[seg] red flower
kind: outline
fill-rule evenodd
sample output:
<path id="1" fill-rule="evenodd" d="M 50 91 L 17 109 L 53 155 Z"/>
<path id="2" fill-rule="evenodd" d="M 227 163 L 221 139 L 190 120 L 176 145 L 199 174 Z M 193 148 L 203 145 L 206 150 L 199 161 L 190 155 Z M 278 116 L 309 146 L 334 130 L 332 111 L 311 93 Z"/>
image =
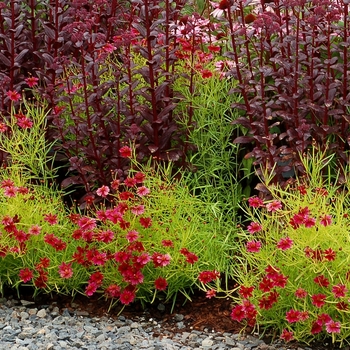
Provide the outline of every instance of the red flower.
<path id="1" fill-rule="evenodd" d="M 241 305 L 236 305 L 232 310 L 230 316 L 232 320 L 240 322 L 244 319 L 246 315 L 245 314 L 244 307 Z"/>
<path id="2" fill-rule="evenodd" d="M 305 218 L 304 224 L 306 228 L 310 228 L 314 226 L 315 226 L 316 222 L 316 219 L 314 218 L 309 217 Z"/>
<path id="3" fill-rule="evenodd" d="M 263 200 L 255 196 L 254 197 L 250 197 L 248 200 L 248 203 L 250 207 L 256 208 L 263 207 L 264 205 Z"/>
<path id="4" fill-rule="evenodd" d="M 58 223 L 57 215 L 49 213 L 50 214 L 45 214 L 44 217 L 44 221 L 48 222 L 50 225 L 54 225 Z"/>
<path id="5" fill-rule="evenodd" d="M 196 254 L 189 252 L 186 256 L 186 262 L 190 264 L 193 264 L 198 261 L 198 256 Z"/>
<path id="6" fill-rule="evenodd" d="M 337 284 L 332 287 L 332 293 L 333 293 L 335 298 L 338 298 L 345 297 L 346 294 L 348 290 L 347 289 L 345 285 L 341 284 Z"/>
<path id="7" fill-rule="evenodd" d="M 119 298 L 120 294 L 120 288 L 119 286 L 115 284 L 111 284 L 110 286 L 105 289 L 105 293 L 106 297 L 113 298 Z"/>
<path id="8" fill-rule="evenodd" d="M 243 298 L 247 299 L 251 297 L 252 297 L 253 293 L 253 292 L 255 288 L 254 286 L 248 287 L 246 287 L 242 285 L 241 287 L 240 285 L 239 293 Z"/>
<path id="9" fill-rule="evenodd" d="M 98 287 L 98 285 L 97 284 L 92 282 L 88 284 L 85 290 L 85 294 L 88 296 L 92 296 L 96 291 Z"/>
<path id="10" fill-rule="evenodd" d="M 264 292 L 268 292 L 275 286 L 273 282 L 270 278 L 268 278 L 265 276 L 259 284 L 259 289 Z"/>
<path id="11" fill-rule="evenodd" d="M 124 146 L 119 149 L 120 156 L 124 158 L 130 158 L 132 154 L 132 150 L 131 148 L 127 146 Z"/>
<path id="12" fill-rule="evenodd" d="M 168 285 L 168 284 L 165 278 L 159 277 L 155 280 L 154 284 L 156 289 L 162 291 L 166 290 L 166 289 Z"/>
<path id="13" fill-rule="evenodd" d="M 213 74 L 212 71 L 205 69 L 201 71 L 202 78 L 205 79 L 212 77 Z"/>
<path id="14" fill-rule="evenodd" d="M 29 77 L 25 79 L 25 81 L 29 87 L 33 87 L 36 86 L 39 80 L 37 77 Z"/>
<path id="15" fill-rule="evenodd" d="M 21 96 L 17 91 L 13 91 L 9 90 L 7 93 L 7 95 L 11 101 L 15 101 L 15 102 L 19 100 L 21 97 Z"/>
<path id="16" fill-rule="evenodd" d="M 319 308 L 323 306 L 324 304 L 325 306 L 325 303 L 326 295 L 322 294 L 316 294 L 311 296 L 312 302 L 312 304 Z"/>
<path id="17" fill-rule="evenodd" d="M 64 279 L 68 279 L 72 277 L 73 275 L 73 271 L 71 265 L 73 264 L 69 263 L 62 262 L 62 263 L 59 267 L 59 272 L 60 276 Z"/>
<path id="18" fill-rule="evenodd" d="M 149 217 L 141 217 L 139 220 L 140 224 L 145 228 L 147 228 L 151 227 L 152 223 L 152 219 Z"/>
<path id="19" fill-rule="evenodd" d="M 313 323 L 312 326 L 310 333 L 311 331 L 311 334 L 317 334 L 321 332 L 322 330 L 322 325 L 317 321 Z"/>
<path id="20" fill-rule="evenodd" d="M 324 251 L 324 258 L 329 261 L 334 261 L 336 257 L 336 252 L 334 251 L 330 248 Z"/>
<path id="21" fill-rule="evenodd" d="M 146 175 L 145 174 L 141 172 L 137 172 L 134 176 L 134 178 L 136 182 L 137 183 L 139 184 L 144 182 L 144 181 L 146 177 Z"/>
<path id="22" fill-rule="evenodd" d="M 320 220 L 320 224 L 326 227 L 332 224 L 332 216 L 330 215 L 326 215 L 322 216 Z"/>
<path id="23" fill-rule="evenodd" d="M 132 242 L 136 241 L 139 237 L 139 233 L 135 230 L 130 230 L 126 235 L 126 239 L 130 242 Z"/>
<path id="24" fill-rule="evenodd" d="M 33 126 L 33 122 L 28 118 L 26 117 L 22 118 L 21 118 L 17 120 L 17 125 L 22 128 L 25 129 L 29 129 Z"/>
<path id="25" fill-rule="evenodd" d="M 25 268 L 20 270 L 19 275 L 20 279 L 25 283 L 30 281 L 33 277 L 33 273 L 29 268 Z"/>
<path id="26" fill-rule="evenodd" d="M 301 299 L 306 297 L 308 295 L 307 291 L 302 288 L 298 288 L 295 293 L 295 295 L 296 297 Z"/>
<path id="27" fill-rule="evenodd" d="M 91 230 L 95 229 L 97 225 L 96 223 L 96 219 L 91 218 L 87 217 L 81 217 L 78 221 L 77 223 L 79 227 L 83 230 Z"/>
<path id="28" fill-rule="evenodd" d="M 289 323 L 293 323 L 297 322 L 301 320 L 301 312 L 298 310 L 290 309 L 286 314 L 286 319 Z"/>
<path id="29" fill-rule="evenodd" d="M 291 331 L 286 330 L 288 329 L 283 329 L 283 330 L 280 336 L 280 339 L 282 339 L 286 342 L 288 342 L 294 339 L 293 334 L 293 332 Z"/>
<path id="30" fill-rule="evenodd" d="M 165 247 L 167 247 L 174 248 L 174 244 L 172 240 L 162 240 L 161 244 Z"/>
<path id="31" fill-rule="evenodd" d="M 314 281 L 315 283 L 322 287 L 328 287 L 330 282 L 329 281 L 324 275 L 320 275 L 316 277 L 315 276 Z"/>
<path id="32" fill-rule="evenodd" d="M 135 292 L 125 289 L 120 295 L 120 302 L 125 305 L 127 305 L 134 301 L 135 297 Z"/>
<path id="33" fill-rule="evenodd" d="M 261 231 L 262 229 L 262 225 L 257 222 L 251 222 L 250 225 L 248 225 L 247 229 L 250 234 L 253 234 Z"/>
<path id="34" fill-rule="evenodd" d="M 104 277 L 102 273 L 98 271 L 96 272 L 91 274 L 90 278 L 89 279 L 89 284 L 92 283 L 96 284 L 97 287 L 101 285 L 102 285 L 102 284 Z"/>
<path id="35" fill-rule="evenodd" d="M 134 178 L 128 177 L 127 177 L 124 182 L 125 186 L 130 187 L 132 187 L 136 185 L 136 180 Z"/>
<path id="36" fill-rule="evenodd" d="M 220 52 L 221 49 L 220 46 L 212 45 L 208 45 L 208 50 L 212 52 Z"/>
<path id="37" fill-rule="evenodd" d="M 286 238 L 281 238 L 279 242 L 277 244 L 277 248 L 282 250 L 284 251 L 289 249 L 293 246 L 293 242 L 294 243 L 292 239 L 288 237 L 284 237 Z"/>
<path id="38" fill-rule="evenodd" d="M 260 252 L 261 246 L 261 242 L 253 240 L 252 241 L 248 241 L 246 244 L 247 251 L 251 253 L 256 253 Z"/>
<path id="39" fill-rule="evenodd" d="M 199 274 L 198 279 L 201 283 L 205 284 L 209 283 L 214 280 L 220 277 L 220 273 L 214 270 L 215 271 L 211 271 L 205 270 L 207 271 L 203 271 Z"/>

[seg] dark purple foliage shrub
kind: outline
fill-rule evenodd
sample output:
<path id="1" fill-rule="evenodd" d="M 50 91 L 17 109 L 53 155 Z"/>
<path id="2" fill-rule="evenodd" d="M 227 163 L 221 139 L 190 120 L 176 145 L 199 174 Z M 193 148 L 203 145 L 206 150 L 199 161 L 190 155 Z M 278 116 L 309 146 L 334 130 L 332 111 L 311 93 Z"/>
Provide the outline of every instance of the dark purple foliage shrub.
<path id="1" fill-rule="evenodd" d="M 184 141 L 183 132 L 179 130 L 174 112 L 175 104 L 172 83 L 176 76 L 175 62 L 176 38 L 174 34 L 175 24 L 186 1 L 162 2 L 154 0 L 118 1 L 114 0 L 26 1 L 11 0 L 1 4 L 0 31 L 0 109 L 5 116 L 11 104 L 6 94 L 10 91 L 21 91 L 28 86 L 25 79 L 31 76 L 39 77 L 38 92 L 48 102 L 49 114 L 48 140 L 58 140 L 53 151 L 57 152 L 56 161 L 60 165 L 68 165 L 67 174 L 61 174 L 62 186 L 83 185 L 86 195 L 102 184 L 108 185 L 114 176 L 124 178 L 130 165 L 118 152 L 122 146 L 131 144 L 135 147 L 137 158 L 142 161 L 151 157 L 156 161 L 163 160 L 183 161 Z M 133 62 L 137 52 L 139 62 Z"/>
<path id="2" fill-rule="evenodd" d="M 243 95 L 244 103 L 232 107 L 243 110 L 243 116 L 236 121 L 247 129 L 247 135 L 238 137 L 234 142 L 251 144 L 251 152 L 245 157 L 254 157 L 257 171 L 262 167 L 271 171 L 274 167 L 275 181 L 283 183 L 288 174 L 302 174 L 303 170 L 299 155 L 304 153 L 313 145 L 336 155 L 338 165 L 348 164 L 350 139 L 349 126 L 349 102 L 350 98 L 349 77 L 349 24 L 348 1 L 288 0 L 276 0 L 254 5 L 255 12 L 247 13 L 246 3 L 240 2 L 230 3 L 231 11 L 226 11 L 232 50 L 227 54 L 235 63 L 232 73 L 239 83 L 234 91 Z"/>

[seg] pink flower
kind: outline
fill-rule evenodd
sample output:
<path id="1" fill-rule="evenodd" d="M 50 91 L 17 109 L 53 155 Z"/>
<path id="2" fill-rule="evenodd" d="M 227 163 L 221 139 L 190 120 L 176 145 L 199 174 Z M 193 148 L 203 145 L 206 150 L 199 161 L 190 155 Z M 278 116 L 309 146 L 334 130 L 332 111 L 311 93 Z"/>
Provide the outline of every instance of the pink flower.
<path id="1" fill-rule="evenodd" d="M 240 322 L 246 317 L 244 309 L 245 308 L 241 305 L 236 305 L 232 310 L 230 315 L 231 319 L 235 321 Z"/>
<path id="2" fill-rule="evenodd" d="M 266 203 L 266 208 L 268 212 L 275 212 L 281 209 L 282 209 L 282 205 L 280 201 L 276 200 L 275 200 L 271 202 L 267 204 Z"/>
<path id="3" fill-rule="evenodd" d="M 256 253 L 260 252 L 261 248 L 261 242 L 253 240 L 252 241 L 248 241 L 246 244 L 246 248 L 248 252 L 252 253 Z"/>
<path id="4" fill-rule="evenodd" d="M 156 289 L 162 291 L 166 290 L 166 289 L 168 285 L 168 284 L 165 278 L 161 277 L 159 277 L 155 280 L 154 284 Z"/>
<path id="5" fill-rule="evenodd" d="M 0 133 L 3 133 L 7 131 L 8 129 L 7 125 L 6 124 L 1 122 L 0 125 Z"/>
<path id="6" fill-rule="evenodd" d="M 21 118 L 17 120 L 17 125 L 22 128 L 25 129 L 29 129 L 33 126 L 33 122 L 29 118 L 25 117 L 23 118 Z"/>
<path id="7" fill-rule="evenodd" d="M 301 299 L 306 298 L 308 294 L 307 291 L 302 288 L 298 288 L 295 292 L 296 293 L 294 293 L 297 298 Z"/>
<path id="8" fill-rule="evenodd" d="M 346 294 L 348 290 L 347 289 L 345 285 L 341 284 L 337 284 L 332 287 L 332 293 L 333 293 L 335 298 L 338 298 L 345 297 Z"/>
<path id="9" fill-rule="evenodd" d="M 286 238 L 281 238 L 279 242 L 277 244 L 277 248 L 282 250 L 284 251 L 289 249 L 293 246 L 293 242 L 294 243 L 292 239 L 288 237 L 284 237 Z"/>
<path id="10" fill-rule="evenodd" d="M 168 266 L 171 260 L 171 256 L 169 254 L 165 254 L 155 253 L 152 256 L 152 260 L 154 264 L 155 267 L 163 267 Z"/>
<path id="11" fill-rule="evenodd" d="M 286 342 L 288 342 L 294 339 L 293 334 L 293 332 L 291 331 L 286 330 L 288 329 L 283 329 L 283 330 L 280 336 L 280 339 L 282 339 Z"/>
<path id="12" fill-rule="evenodd" d="M 332 216 L 330 215 L 326 215 L 322 216 L 320 220 L 320 224 L 326 227 L 332 224 Z"/>
<path id="13" fill-rule="evenodd" d="M 19 100 L 21 97 L 21 96 L 17 91 L 13 91 L 9 90 L 7 93 L 7 98 L 8 96 L 11 101 L 15 101 L 15 102 Z"/>
<path id="14" fill-rule="evenodd" d="M 19 275 L 20 279 L 25 283 L 30 281 L 33 277 L 33 273 L 29 268 L 25 268 L 20 270 Z"/>
<path id="15" fill-rule="evenodd" d="M 11 198 L 15 197 L 18 189 L 17 188 L 17 187 L 12 186 L 14 187 L 6 187 L 4 190 L 4 196 Z"/>
<path id="16" fill-rule="evenodd" d="M 326 330 L 329 333 L 340 333 L 340 330 L 341 326 L 340 322 L 337 322 L 332 320 L 326 323 L 325 322 Z"/>
<path id="17" fill-rule="evenodd" d="M 250 197 L 248 200 L 249 206 L 255 208 L 263 207 L 264 205 L 263 200 L 255 196 L 254 197 Z"/>
<path id="18" fill-rule="evenodd" d="M 133 242 L 137 240 L 139 238 L 139 234 L 136 230 L 132 230 L 130 231 L 126 234 L 126 238 L 129 242 Z"/>
<path id="19" fill-rule="evenodd" d="M 310 228 L 314 226 L 315 226 L 316 222 L 316 219 L 311 217 L 307 217 L 306 219 L 305 217 L 304 224 L 306 228 Z"/>
<path id="20" fill-rule="evenodd" d="M 142 215 L 144 213 L 145 209 L 144 205 L 138 205 L 136 206 L 135 206 L 131 208 L 131 212 L 135 215 Z"/>
<path id="21" fill-rule="evenodd" d="M 38 225 L 33 225 L 29 228 L 28 232 L 29 234 L 34 235 L 39 235 L 41 231 L 41 227 Z"/>
<path id="22" fill-rule="evenodd" d="M 209 290 L 206 292 L 206 298 L 210 299 L 216 296 L 216 291 L 213 289 Z"/>
<path id="23" fill-rule="evenodd" d="M 119 286 L 115 284 L 112 284 L 106 288 L 105 291 L 105 295 L 110 298 L 118 298 L 120 295 L 120 290 L 121 290 Z"/>
<path id="24" fill-rule="evenodd" d="M 60 276 L 64 279 L 68 279 L 72 277 L 73 275 L 73 270 L 71 266 L 73 264 L 69 263 L 62 262 L 62 263 L 59 267 L 59 272 Z"/>
<path id="25" fill-rule="evenodd" d="M 29 77 L 25 79 L 25 81 L 29 87 L 33 87 L 36 86 L 39 80 L 37 77 Z"/>
<path id="26" fill-rule="evenodd" d="M 149 194 L 150 193 L 150 189 L 146 188 L 148 187 L 142 186 L 140 187 L 138 187 L 136 192 L 137 192 L 138 195 L 142 197 L 143 196 L 145 196 Z"/>
<path id="27" fill-rule="evenodd" d="M 97 224 L 96 223 L 96 219 L 90 218 L 85 216 L 80 218 L 79 219 L 77 223 L 79 227 L 83 230 L 91 230 L 95 229 Z"/>
<path id="28" fill-rule="evenodd" d="M 132 154 L 132 150 L 131 148 L 127 146 L 124 146 L 119 149 L 120 156 L 124 158 L 130 158 Z"/>
<path id="29" fill-rule="evenodd" d="M 95 283 L 93 282 L 88 284 L 85 290 L 85 294 L 88 296 L 92 296 L 96 291 L 98 287 L 99 286 Z"/>
<path id="30" fill-rule="evenodd" d="M 97 189 L 96 194 L 101 197 L 106 197 L 110 191 L 109 187 L 104 185 L 102 186 L 101 187 Z"/>
<path id="31" fill-rule="evenodd" d="M 247 229 L 250 234 L 253 234 L 261 231 L 262 229 L 262 225 L 257 222 L 251 222 L 250 225 L 248 225 Z"/>

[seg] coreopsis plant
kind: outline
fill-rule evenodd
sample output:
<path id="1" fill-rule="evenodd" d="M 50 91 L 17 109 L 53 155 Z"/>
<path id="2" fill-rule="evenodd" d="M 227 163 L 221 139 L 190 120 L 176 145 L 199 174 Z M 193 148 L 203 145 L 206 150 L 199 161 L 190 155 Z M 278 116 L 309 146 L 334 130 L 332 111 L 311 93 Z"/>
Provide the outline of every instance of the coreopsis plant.
<path id="1" fill-rule="evenodd" d="M 350 252 L 348 228 L 349 224 L 349 178 L 343 179 L 343 185 L 333 185 L 328 179 L 331 172 L 331 157 L 325 157 L 324 153 L 319 156 L 314 152 L 312 156 L 302 158 L 307 173 L 305 177 L 292 181 L 286 189 L 270 184 L 269 179 L 265 178 L 265 184 L 271 195 L 270 200 L 263 200 L 255 196 L 247 199 L 247 213 L 249 220 L 239 233 L 241 245 L 241 255 L 237 257 L 236 274 L 237 288 L 232 295 L 235 303 L 230 317 L 244 326 L 257 327 L 277 331 L 281 339 L 288 341 L 296 340 L 308 343 L 314 340 L 320 340 L 331 338 L 332 342 L 342 343 L 349 339 L 350 333 L 349 309 L 350 285 Z"/>

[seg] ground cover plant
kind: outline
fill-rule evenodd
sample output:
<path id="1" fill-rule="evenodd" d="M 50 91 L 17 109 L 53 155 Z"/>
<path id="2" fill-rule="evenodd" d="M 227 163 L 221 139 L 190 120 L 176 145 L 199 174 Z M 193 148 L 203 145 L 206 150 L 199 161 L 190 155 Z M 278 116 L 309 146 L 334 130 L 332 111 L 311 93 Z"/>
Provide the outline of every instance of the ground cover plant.
<path id="1" fill-rule="evenodd" d="M 313 154 L 302 158 L 306 171 L 306 175 L 290 183 L 285 189 L 270 182 L 265 183 L 271 194 L 271 200 L 265 201 L 255 196 L 248 199 L 246 204 L 247 223 L 239 232 L 242 255 L 237 257 L 236 274 L 238 284 L 237 293 L 232 295 L 236 303 L 231 313 L 232 319 L 265 331 L 273 330 L 277 336 L 286 341 L 296 340 L 308 343 L 314 340 L 329 340 L 344 345 L 349 339 L 349 244 L 348 225 L 349 181 L 348 176 L 342 185 L 336 186 L 329 180 L 333 158 L 315 150 Z"/>
<path id="2" fill-rule="evenodd" d="M 8 124 L 2 124 L 0 146 L 9 155 L 6 168 L 1 168 L 1 207 L 0 211 L 1 229 L 0 243 L 1 251 L 1 291 L 6 284 L 15 288 L 21 285 L 34 287 L 36 291 L 65 293 L 70 294 L 82 293 L 88 296 L 98 293 L 111 300 L 111 306 L 118 301 L 126 305 L 137 299 L 143 302 L 153 302 L 156 298 L 175 302 L 177 294 L 182 292 L 189 300 L 191 291 L 198 282 L 198 278 L 203 272 L 215 280 L 220 278 L 220 272 L 228 268 L 228 247 L 229 235 L 221 233 L 224 227 L 205 202 L 191 195 L 184 182 L 175 179 L 170 166 L 153 169 L 150 165 L 142 168 L 134 159 L 132 149 L 126 146 L 120 149 L 122 157 L 133 162 L 132 169 L 124 181 L 115 177 L 109 186 L 104 185 L 96 190 L 96 196 L 100 198 L 99 204 L 91 202 L 83 212 L 67 207 L 63 200 L 63 194 L 54 183 L 55 170 L 47 164 L 46 155 L 53 145 L 43 142 L 43 132 L 46 123 L 44 106 L 26 101 L 20 114 L 12 113 Z"/>

